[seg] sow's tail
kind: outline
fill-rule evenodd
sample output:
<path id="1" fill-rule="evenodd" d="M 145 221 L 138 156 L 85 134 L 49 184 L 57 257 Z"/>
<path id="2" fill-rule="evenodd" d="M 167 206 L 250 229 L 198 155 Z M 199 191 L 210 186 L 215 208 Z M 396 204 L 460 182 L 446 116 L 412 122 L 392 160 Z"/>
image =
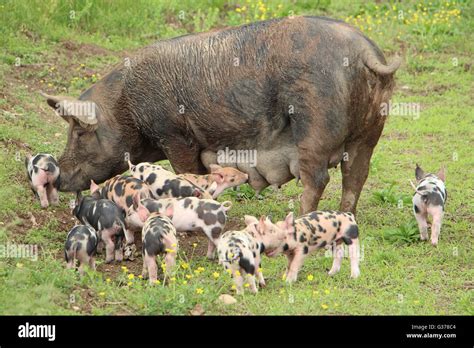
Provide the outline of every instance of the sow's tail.
<path id="1" fill-rule="evenodd" d="M 401 64 L 402 60 L 400 56 L 395 56 L 389 64 L 385 64 L 379 60 L 379 58 L 370 50 L 368 48 L 362 56 L 362 59 L 365 65 L 370 69 L 376 73 L 380 75 L 389 75 L 394 74 Z"/>

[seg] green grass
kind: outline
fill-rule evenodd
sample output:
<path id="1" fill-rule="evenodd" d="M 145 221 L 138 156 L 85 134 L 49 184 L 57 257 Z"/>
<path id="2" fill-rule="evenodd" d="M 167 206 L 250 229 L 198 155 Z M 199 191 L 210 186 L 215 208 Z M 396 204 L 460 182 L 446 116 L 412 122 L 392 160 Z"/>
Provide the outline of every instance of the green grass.
<path id="1" fill-rule="evenodd" d="M 472 177 L 474 131 L 472 58 L 473 54 L 473 3 L 466 1 L 448 2 L 434 1 L 393 3 L 375 3 L 336 1 L 270 1 L 261 6 L 258 2 L 213 0 L 179 1 L 0 1 L 0 90 L 2 97 L 0 101 L 0 244 L 36 244 L 39 251 L 38 261 L 0 257 L 0 314 L 188 314 L 199 303 L 207 314 L 358 314 L 474 314 L 472 283 L 474 210 Z M 341 272 L 333 278 L 326 275 L 332 261 L 322 251 L 308 258 L 295 285 L 286 285 L 282 278 L 286 264 L 286 258 L 263 259 L 263 268 L 268 285 L 256 295 L 239 296 L 237 305 L 225 306 L 215 301 L 221 293 L 232 293 L 230 277 L 217 264 L 207 261 L 201 252 L 180 253 L 175 274 L 158 285 L 150 286 L 138 277 L 141 271 L 141 259 L 124 263 L 127 269 L 105 266 L 101 257 L 98 261 L 99 272 L 90 272 L 82 278 L 64 267 L 62 249 L 67 230 L 74 224 L 68 206 L 72 194 L 62 194 L 60 207 L 43 211 L 33 198 L 24 174 L 23 158 L 26 152 L 50 152 L 58 156 L 66 143 L 66 123 L 56 118 L 38 94 L 38 90 L 75 96 L 106 73 L 110 66 L 139 48 L 158 39 L 290 14 L 325 15 L 349 21 L 359 27 L 391 56 L 394 51 L 405 51 L 405 62 L 397 74 L 397 87 L 392 102 L 412 102 L 421 104 L 420 117 L 390 116 L 371 163 L 370 174 L 357 207 L 363 255 L 360 278 L 351 280 L 348 260 L 344 258 Z M 442 164 L 446 165 L 449 196 L 438 248 L 419 239 L 410 204 L 415 163 L 419 163 L 427 171 L 436 172 Z M 243 225 L 243 215 L 269 214 L 280 220 L 291 210 L 298 211 L 302 188 L 293 181 L 277 192 L 266 189 L 258 200 L 248 186 L 224 194 L 220 200 L 232 200 L 231 223 Z M 341 173 L 331 169 L 331 180 L 320 203 L 321 209 L 337 209 L 341 191 Z M 402 9 L 405 19 L 393 18 Z M 37 219 L 37 225 L 33 227 L 29 212 Z M 416 10 L 424 21 L 414 18 Z M 433 23 L 442 14 L 444 19 Z"/>

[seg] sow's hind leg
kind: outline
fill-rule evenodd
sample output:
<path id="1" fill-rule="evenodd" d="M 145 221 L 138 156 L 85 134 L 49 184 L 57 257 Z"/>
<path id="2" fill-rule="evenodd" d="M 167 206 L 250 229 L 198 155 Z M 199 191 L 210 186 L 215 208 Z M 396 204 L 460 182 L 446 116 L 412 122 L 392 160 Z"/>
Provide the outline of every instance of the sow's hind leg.
<path id="1" fill-rule="evenodd" d="M 340 210 L 355 213 L 357 204 L 359 198 L 364 184 L 368 176 L 370 161 L 374 148 L 381 133 L 373 135 L 369 141 L 366 139 L 357 140 L 345 145 L 346 156 L 341 163 L 342 181 L 343 188 L 340 206 Z"/>

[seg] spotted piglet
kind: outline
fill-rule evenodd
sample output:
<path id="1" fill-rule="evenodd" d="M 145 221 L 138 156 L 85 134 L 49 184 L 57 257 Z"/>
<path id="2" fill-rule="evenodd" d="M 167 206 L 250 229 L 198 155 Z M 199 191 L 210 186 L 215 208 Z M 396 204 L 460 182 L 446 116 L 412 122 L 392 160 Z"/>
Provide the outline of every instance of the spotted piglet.
<path id="1" fill-rule="evenodd" d="M 165 198 L 174 198 L 195 197 L 207 199 L 211 199 L 213 197 L 208 192 L 202 189 L 185 179 L 179 177 L 174 173 L 165 169 L 159 165 L 145 162 L 135 165 L 129 162 L 129 168 L 130 172 L 133 177 L 141 180 L 150 186 L 152 197 L 156 199 Z"/>
<path id="2" fill-rule="evenodd" d="M 84 272 L 84 267 L 88 266 L 95 270 L 95 255 L 99 239 L 97 232 L 92 227 L 84 225 L 75 225 L 70 231 L 67 236 L 64 253 L 68 269 L 75 267 L 76 260 L 79 261 L 79 272 L 82 276 Z"/>
<path id="3" fill-rule="evenodd" d="M 142 245 L 143 267 L 142 275 L 144 279 L 149 278 L 150 284 L 154 284 L 157 279 L 157 272 L 156 255 L 165 253 L 164 261 L 166 266 L 165 270 L 168 272 L 173 268 L 176 262 L 176 256 L 178 249 L 176 230 L 168 217 L 156 212 L 149 215 L 142 229 Z M 169 215 L 173 214 L 172 208 L 168 208 L 167 214 Z"/>
<path id="4" fill-rule="evenodd" d="M 177 231 L 184 232 L 196 231 L 205 233 L 209 239 L 207 257 L 211 260 L 214 256 L 214 251 L 220 235 L 223 231 L 227 218 L 227 212 L 233 204 L 229 201 L 221 203 L 210 199 L 201 199 L 194 197 L 188 197 L 180 199 L 176 198 L 168 198 L 156 200 L 150 199 L 140 200 L 136 195 L 133 200 L 133 205 L 128 209 L 125 221 L 128 227 L 134 229 L 140 228 L 143 224 L 148 212 L 158 212 L 165 213 L 167 208 L 172 207 L 174 213 L 171 218 L 173 225 L 176 227 Z"/>
<path id="5" fill-rule="evenodd" d="M 32 190 L 36 197 L 39 198 L 42 209 L 48 207 L 50 203 L 53 204 L 58 204 L 59 200 L 58 191 L 60 183 L 60 170 L 58 164 L 52 155 L 41 153 L 34 156 L 28 156 L 25 160 L 25 165 Z"/>
<path id="6" fill-rule="evenodd" d="M 132 204 L 133 196 L 138 193 L 141 198 L 148 198 L 152 196 L 149 186 L 141 180 L 136 178 L 120 175 L 118 175 L 106 181 L 101 188 L 95 182 L 91 180 L 90 192 L 93 197 L 107 199 L 112 201 L 125 212 Z"/>
<path id="7" fill-rule="evenodd" d="M 264 238 L 273 239 L 278 239 L 280 232 L 275 233 L 275 227 L 286 232 L 286 238 L 279 243 L 276 243 L 277 247 L 269 247 L 265 249 L 266 256 L 275 256 L 283 252 L 287 257 L 288 261 L 288 267 L 286 275 L 286 281 L 291 283 L 297 280 L 297 276 L 305 258 L 313 251 L 318 249 L 335 247 L 333 265 L 328 275 L 334 275 L 339 271 L 344 253 L 342 242 L 349 246 L 349 254 L 351 265 L 351 277 L 356 278 L 360 275 L 359 264 L 359 231 L 353 214 L 348 212 L 326 211 L 315 211 L 302 216 L 294 221 L 293 213 L 289 213 L 284 221 L 277 222 L 276 224 L 268 224 L 259 229 Z M 272 234 L 269 236 L 264 236 L 268 233 Z"/>
<path id="8" fill-rule="evenodd" d="M 113 202 L 106 199 L 99 199 L 89 196 L 82 197 L 79 193 L 76 199 L 75 206 L 73 210 L 73 215 L 81 222 L 94 228 L 98 233 L 106 248 L 106 263 L 110 263 L 114 260 L 119 261 L 123 261 L 123 248 L 122 244 L 124 235 L 126 232 L 127 245 L 133 243 L 133 234 L 129 234 L 125 228 L 124 221 L 124 212 Z"/>
<path id="9" fill-rule="evenodd" d="M 238 186 L 247 182 L 248 180 L 248 175 L 235 168 L 229 167 L 222 167 L 216 164 L 211 164 L 210 167 L 211 173 L 206 175 L 186 174 L 179 174 L 178 177 L 183 178 L 200 188 L 210 193 L 215 200 L 225 189 Z"/>
<path id="10" fill-rule="evenodd" d="M 428 224 L 427 219 L 429 214 L 432 218 L 431 237 L 431 245 L 437 246 L 444 213 L 444 207 L 447 197 L 447 193 L 445 185 L 445 172 L 444 168 L 440 169 L 437 175 L 433 174 L 425 174 L 421 167 L 416 164 L 415 174 L 417 182 L 416 188 L 414 185 L 415 193 L 412 199 L 414 214 L 418 224 L 420 233 L 421 240 L 428 240 Z"/>
<path id="11" fill-rule="evenodd" d="M 258 289 L 256 285 L 255 276 L 258 277 L 260 286 L 265 287 L 265 282 L 262 273 L 260 269 L 261 253 L 263 249 L 262 243 L 258 239 L 257 232 L 248 227 L 246 229 L 238 231 L 228 231 L 223 234 L 219 240 L 217 247 L 219 263 L 223 265 L 226 271 L 230 271 L 232 275 L 236 288 L 237 294 L 241 294 L 245 291 L 243 285 L 246 278 L 252 293 L 257 293 Z"/>

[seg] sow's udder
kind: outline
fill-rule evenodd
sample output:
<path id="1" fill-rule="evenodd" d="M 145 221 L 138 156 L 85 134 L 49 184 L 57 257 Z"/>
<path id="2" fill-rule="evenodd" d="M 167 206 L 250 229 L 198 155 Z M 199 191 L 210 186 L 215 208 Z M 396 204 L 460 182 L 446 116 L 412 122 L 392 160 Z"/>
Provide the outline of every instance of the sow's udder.
<path id="1" fill-rule="evenodd" d="M 223 163 L 219 161 L 217 152 L 209 150 L 204 150 L 201 154 L 201 159 L 205 167 L 209 170 L 210 164 L 218 164 L 224 166 L 234 167 L 248 174 L 249 176 L 248 183 L 258 192 L 270 185 L 279 187 L 294 178 L 299 178 L 299 169 L 297 148 L 292 144 L 280 144 L 275 146 L 263 149 L 261 148 L 256 150 L 256 160 L 252 163 L 249 161 L 241 161 L 237 160 Z M 231 159 L 233 157 L 227 156 Z"/>

